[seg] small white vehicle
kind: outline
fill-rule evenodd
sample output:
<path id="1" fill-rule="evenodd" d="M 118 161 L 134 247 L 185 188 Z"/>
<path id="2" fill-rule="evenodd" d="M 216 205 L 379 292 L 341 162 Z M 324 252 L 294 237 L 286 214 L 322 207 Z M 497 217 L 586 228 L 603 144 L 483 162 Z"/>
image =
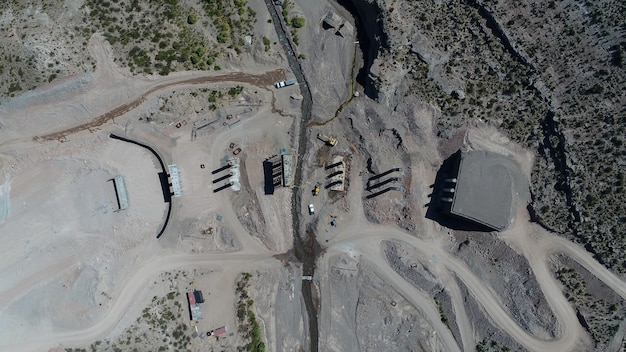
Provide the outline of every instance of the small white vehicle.
<path id="1" fill-rule="evenodd" d="M 309 204 L 308 209 L 309 207 L 309 213 L 310 215 L 314 215 L 315 211 L 314 209 L 314 205 L 313 204 Z"/>
<path id="2" fill-rule="evenodd" d="M 297 83 L 296 79 L 289 79 L 275 83 L 276 88 L 282 88 L 286 86 L 289 86 L 294 85 Z"/>

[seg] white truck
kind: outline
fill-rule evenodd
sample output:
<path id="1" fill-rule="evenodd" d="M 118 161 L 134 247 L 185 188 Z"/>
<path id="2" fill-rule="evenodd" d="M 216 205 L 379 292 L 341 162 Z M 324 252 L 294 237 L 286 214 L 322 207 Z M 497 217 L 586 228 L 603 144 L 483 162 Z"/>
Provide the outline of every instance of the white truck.
<path id="1" fill-rule="evenodd" d="M 276 83 L 275 84 L 276 88 L 282 88 L 284 87 L 293 85 L 297 83 L 298 82 L 294 79 L 287 79 L 289 80 L 280 81 Z"/>

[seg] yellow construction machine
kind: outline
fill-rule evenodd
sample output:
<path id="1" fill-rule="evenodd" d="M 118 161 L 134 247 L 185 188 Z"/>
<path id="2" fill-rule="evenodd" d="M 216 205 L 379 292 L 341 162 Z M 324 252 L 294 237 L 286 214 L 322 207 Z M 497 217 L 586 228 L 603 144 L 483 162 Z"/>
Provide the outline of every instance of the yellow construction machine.
<path id="1" fill-rule="evenodd" d="M 326 143 L 328 146 L 333 147 L 337 144 L 337 140 L 336 138 L 327 136 L 320 133 L 318 133 L 317 138 Z"/>
<path id="2" fill-rule="evenodd" d="M 318 184 L 317 183 L 313 191 L 313 195 L 316 196 L 319 194 L 320 190 L 320 185 Z"/>

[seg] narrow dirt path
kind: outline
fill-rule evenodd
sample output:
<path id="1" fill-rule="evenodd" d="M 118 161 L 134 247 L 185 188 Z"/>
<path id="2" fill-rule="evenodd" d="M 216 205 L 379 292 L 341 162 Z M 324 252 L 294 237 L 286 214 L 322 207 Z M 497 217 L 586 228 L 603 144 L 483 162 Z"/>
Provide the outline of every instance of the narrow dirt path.
<path id="1" fill-rule="evenodd" d="M 234 72 L 222 75 L 214 76 L 206 76 L 182 79 L 166 83 L 156 84 L 140 96 L 132 101 L 125 103 L 106 113 L 96 117 L 92 121 L 54 133 L 34 137 L 33 140 L 37 142 L 42 142 L 56 140 L 63 141 L 67 136 L 81 131 L 98 127 L 117 117 L 121 116 L 136 108 L 144 102 L 148 97 L 156 92 L 170 87 L 182 85 L 197 85 L 221 82 L 237 82 L 246 83 L 260 87 L 265 87 L 281 79 L 284 75 L 284 69 L 278 69 L 258 75 L 240 72 Z"/>

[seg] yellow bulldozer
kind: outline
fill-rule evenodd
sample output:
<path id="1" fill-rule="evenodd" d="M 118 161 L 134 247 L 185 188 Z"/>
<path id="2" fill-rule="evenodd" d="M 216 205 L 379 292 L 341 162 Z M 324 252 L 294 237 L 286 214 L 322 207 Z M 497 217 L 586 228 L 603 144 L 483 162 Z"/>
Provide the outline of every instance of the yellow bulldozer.
<path id="1" fill-rule="evenodd" d="M 333 147 L 337 144 L 337 140 L 336 138 L 327 136 L 320 133 L 318 133 L 317 138 L 324 142 L 327 145 L 331 147 Z"/>
<path id="2" fill-rule="evenodd" d="M 320 190 L 320 185 L 318 184 L 317 183 L 313 191 L 313 195 L 316 196 L 319 194 Z"/>

